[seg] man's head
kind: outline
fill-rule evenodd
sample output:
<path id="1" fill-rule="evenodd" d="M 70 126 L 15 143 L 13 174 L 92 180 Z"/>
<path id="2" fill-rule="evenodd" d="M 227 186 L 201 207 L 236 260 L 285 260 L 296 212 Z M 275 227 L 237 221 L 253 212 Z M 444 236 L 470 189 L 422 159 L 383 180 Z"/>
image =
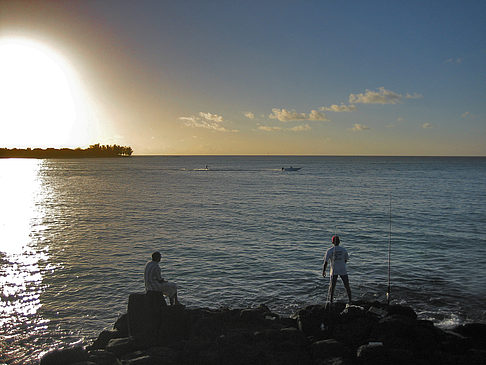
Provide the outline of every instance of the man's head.
<path id="1" fill-rule="evenodd" d="M 160 252 L 157 251 L 153 253 L 152 256 L 152 260 L 158 262 L 160 262 L 161 258 L 161 256 Z"/>
<path id="2" fill-rule="evenodd" d="M 332 237 L 332 243 L 333 245 L 338 246 L 340 244 L 340 240 L 339 236 L 335 235 L 333 236 Z"/>

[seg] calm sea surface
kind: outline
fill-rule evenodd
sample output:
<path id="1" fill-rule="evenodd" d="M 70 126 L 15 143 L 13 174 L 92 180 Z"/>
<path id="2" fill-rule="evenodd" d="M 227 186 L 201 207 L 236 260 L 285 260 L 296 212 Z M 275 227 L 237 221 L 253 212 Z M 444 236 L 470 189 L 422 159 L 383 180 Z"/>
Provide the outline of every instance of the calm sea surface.
<path id="1" fill-rule="evenodd" d="M 384 300 L 387 287 L 388 251 L 391 205 L 391 273 L 393 302 L 412 305 L 422 317 L 445 327 L 471 321 L 486 322 L 486 158 L 352 157 L 134 157 L 125 159 L 42 160 L 26 159 L 0 159 L 0 355 L 0 361 L 11 364 L 32 363 L 49 347 L 88 342 L 126 310 L 128 294 L 144 291 L 143 268 L 153 251 L 161 250 L 164 277 L 178 284 L 180 300 L 188 307 L 245 307 L 266 304 L 275 312 L 288 315 L 303 306 L 325 302 L 328 280 L 321 277 L 322 258 L 336 232 L 350 255 L 348 267 L 354 299 Z M 340 281 L 336 293 L 339 301 L 347 297 Z M 281 166 L 303 167 L 299 172 L 281 172 Z"/>

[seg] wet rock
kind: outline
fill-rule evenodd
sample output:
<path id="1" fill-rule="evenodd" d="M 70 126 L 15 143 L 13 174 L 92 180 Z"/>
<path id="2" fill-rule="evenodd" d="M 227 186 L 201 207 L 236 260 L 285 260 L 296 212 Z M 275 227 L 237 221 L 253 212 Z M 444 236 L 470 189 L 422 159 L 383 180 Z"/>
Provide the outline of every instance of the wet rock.
<path id="1" fill-rule="evenodd" d="M 314 361 L 314 364 L 317 365 L 350 365 L 354 364 L 351 360 L 340 357 L 333 357 L 335 358 L 322 359 L 318 359 Z"/>
<path id="2" fill-rule="evenodd" d="M 114 329 L 118 331 L 120 333 L 120 337 L 128 337 L 129 335 L 128 322 L 128 313 L 126 313 L 119 316 L 114 325 Z"/>
<path id="3" fill-rule="evenodd" d="M 281 318 L 264 305 L 247 309 L 187 309 L 181 306 L 165 306 L 142 294 L 132 294 L 129 298 L 128 313 L 118 318 L 114 326 L 115 331 L 103 331 L 90 348 L 89 357 L 66 359 L 50 363 L 70 365 L 79 362 L 85 365 L 89 362 L 99 365 L 118 365 L 241 364 L 308 364 L 333 365 L 364 364 L 443 365 L 462 364 L 467 365 L 486 364 L 486 351 L 483 347 L 485 325 L 475 324 L 460 326 L 452 331 L 443 331 L 435 327 L 431 321 L 418 320 L 412 308 L 401 306 L 390 306 L 378 303 L 357 302 L 349 307 L 342 303 L 336 303 L 331 306 L 315 305 L 303 308 L 290 318 Z M 126 332 L 131 336 L 119 337 Z"/>
<path id="4" fill-rule="evenodd" d="M 158 363 L 156 359 L 148 355 L 144 355 L 142 356 L 137 357 L 124 361 L 124 364 L 126 365 L 157 365 Z"/>
<path id="5" fill-rule="evenodd" d="M 118 358 L 112 353 L 105 350 L 101 350 L 97 349 L 99 350 L 93 350 L 89 352 L 89 355 L 88 360 L 98 365 L 118 365 L 119 363 Z"/>
<path id="6" fill-rule="evenodd" d="M 466 354 L 464 360 L 466 360 L 465 363 L 469 365 L 484 365 L 486 362 L 486 350 L 478 349 L 471 349 L 466 352 Z"/>
<path id="7" fill-rule="evenodd" d="M 156 343 L 158 345 L 163 345 L 172 342 L 176 342 L 188 338 L 191 331 L 191 326 L 192 324 L 190 311 L 185 310 L 185 308 L 181 306 L 167 306 L 162 308 L 160 315 L 160 322 L 157 330 Z"/>
<path id="8" fill-rule="evenodd" d="M 49 352 L 42 357 L 40 361 L 40 365 L 69 365 L 78 362 L 88 361 L 88 352 L 80 347 L 72 347 L 74 348 L 57 349 Z"/>
<path id="9" fill-rule="evenodd" d="M 163 304 L 158 296 L 141 293 L 129 294 L 128 307 L 128 332 L 129 336 L 139 339 L 142 342 L 153 343 L 157 337 L 158 329 L 161 323 L 161 313 L 165 303 Z"/>
<path id="10" fill-rule="evenodd" d="M 455 327 L 452 331 L 466 337 L 471 339 L 471 346 L 475 348 L 480 349 L 486 350 L 486 324 L 478 323 L 471 323 L 462 325 Z"/>
<path id="11" fill-rule="evenodd" d="M 457 354 L 463 354 L 472 347 L 472 340 L 469 338 L 459 334 L 452 331 L 442 331 L 440 347 L 443 352 Z"/>
<path id="12" fill-rule="evenodd" d="M 434 327 L 425 322 L 418 321 L 410 317 L 399 315 L 393 315 L 381 319 L 371 332 L 370 337 L 372 339 L 383 342 L 385 346 L 392 348 L 411 349 L 415 351 L 424 351 L 429 353 L 439 349 L 440 345 L 440 341 Z"/>
<path id="13" fill-rule="evenodd" d="M 388 315 L 392 316 L 393 315 L 398 315 L 406 317 L 413 319 L 417 319 L 417 315 L 416 313 L 411 307 L 398 305 L 389 305 L 387 308 Z"/>
<path id="14" fill-rule="evenodd" d="M 321 340 L 313 343 L 311 347 L 312 347 L 312 353 L 314 361 L 323 359 L 336 358 L 348 358 L 352 357 L 351 350 L 344 344 L 334 339 L 329 339 L 325 340 Z"/>
<path id="15" fill-rule="evenodd" d="M 89 348 L 89 350 L 103 349 L 107 347 L 108 342 L 112 339 L 124 337 L 126 337 L 127 336 L 122 336 L 120 332 L 117 330 L 103 330 L 98 337 Z"/>
<path id="16" fill-rule="evenodd" d="M 259 321 L 264 319 L 267 314 L 270 318 L 274 318 L 269 308 L 265 305 L 260 305 L 259 307 L 255 308 L 245 309 L 241 310 L 240 314 L 240 318 L 245 321 Z M 279 317 L 277 316 L 275 315 L 275 317 Z"/>
<path id="17" fill-rule="evenodd" d="M 322 305 L 312 305 L 298 311 L 293 317 L 297 319 L 298 328 L 307 336 L 311 336 L 317 339 L 321 339 L 328 338 L 332 334 L 332 330 L 336 323 L 338 323 L 339 315 L 339 311 L 331 310 Z"/>
<path id="18" fill-rule="evenodd" d="M 362 345 L 357 349 L 357 358 L 361 364 L 369 364 L 382 365 L 389 364 L 388 352 L 381 342 L 379 343 L 374 343 Z"/>
<path id="19" fill-rule="evenodd" d="M 369 312 L 364 308 L 360 306 L 349 306 L 340 313 L 339 318 L 332 331 L 332 336 L 336 339 L 346 344 L 356 346 L 364 344 L 368 342 L 372 331 L 378 322 L 378 318 Z"/>
<path id="20" fill-rule="evenodd" d="M 146 350 L 146 353 L 152 357 L 157 360 L 158 364 L 165 365 L 178 365 L 182 362 L 179 359 L 179 350 L 168 347 L 153 347 Z"/>
<path id="21" fill-rule="evenodd" d="M 375 365 L 387 365 L 391 364 L 396 365 L 408 365 L 412 364 L 416 365 L 429 364 L 427 360 L 415 357 L 412 352 L 412 351 L 404 349 L 394 349 L 383 346 L 383 344 L 379 342 L 372 342 L 360 346 L 357 351 L 357 359 L 359 364 L 368 365 L 366 364 Z"/>
<path id="22" fill-rule="evenodd" d="M 136 346 L 133 340 L 133 339 L 126 337 L 128 338 L 119 338 L 113 339 L 109 341 L 107 346 L 106 347 L 106 351 L 108 351 L 114 354 L 118 357 L 134 351 L 136 350 Z"/>

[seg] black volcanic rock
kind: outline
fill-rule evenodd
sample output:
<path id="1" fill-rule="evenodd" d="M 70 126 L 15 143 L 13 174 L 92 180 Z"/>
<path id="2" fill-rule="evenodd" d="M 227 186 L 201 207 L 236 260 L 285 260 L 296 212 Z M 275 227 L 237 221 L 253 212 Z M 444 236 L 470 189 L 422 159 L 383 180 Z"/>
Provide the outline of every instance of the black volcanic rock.
<path id="1" fill-rule="evenodd" d="M 40 364 L 58 364 L 51 359 L 64 358 L 67 365 L 82 361 L 89 361 L 99 365 L 124 364 L 140 365 L 149 364 L 318 364 L 350 365 L 360 364 L 486 364 L 486 353 L 484 342 L 486 324 L 470 324 L 458 327 L 451 331 L 444 331 L 436 327 L 429 321 L 418 320 L 413 308 L 379 303 L 358 302 L 351 306 L 339 302 L 331 306 L 313 305 L 299 310 L 290 318 L 280 317 L 264 305 L 255 308 L 237 309 L 210 309 L 204 308 L 188 309 L 182 306 L 167 306 L 163 303 L 157 303 L 143 294 L 131 294 L 129 298 L 128 313 L 117 320 L 113 331 L 103 331 L 86 353 L 83 349 L 73 350 L 68 349 L 46 354 Z M 78 358 L 68 358 L 72 354 L 79 354 Z M 126 332 L 130 336 L 122 337 Z"/>

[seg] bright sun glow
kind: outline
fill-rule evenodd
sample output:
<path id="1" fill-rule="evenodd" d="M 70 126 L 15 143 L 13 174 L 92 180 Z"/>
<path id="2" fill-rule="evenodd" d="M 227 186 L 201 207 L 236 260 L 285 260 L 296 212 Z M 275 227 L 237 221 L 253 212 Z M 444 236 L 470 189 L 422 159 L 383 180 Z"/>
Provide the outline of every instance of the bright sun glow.
<path id="1" fill-rule="evenodd" d="M 49 48 L 34 42 L 20 39 L 0 39 L 0 147 L 72 147 L 84 145 L 89 142 L 89 125 L 86 116 L 87 104 L 75 75 L 65 60 Z"/>

